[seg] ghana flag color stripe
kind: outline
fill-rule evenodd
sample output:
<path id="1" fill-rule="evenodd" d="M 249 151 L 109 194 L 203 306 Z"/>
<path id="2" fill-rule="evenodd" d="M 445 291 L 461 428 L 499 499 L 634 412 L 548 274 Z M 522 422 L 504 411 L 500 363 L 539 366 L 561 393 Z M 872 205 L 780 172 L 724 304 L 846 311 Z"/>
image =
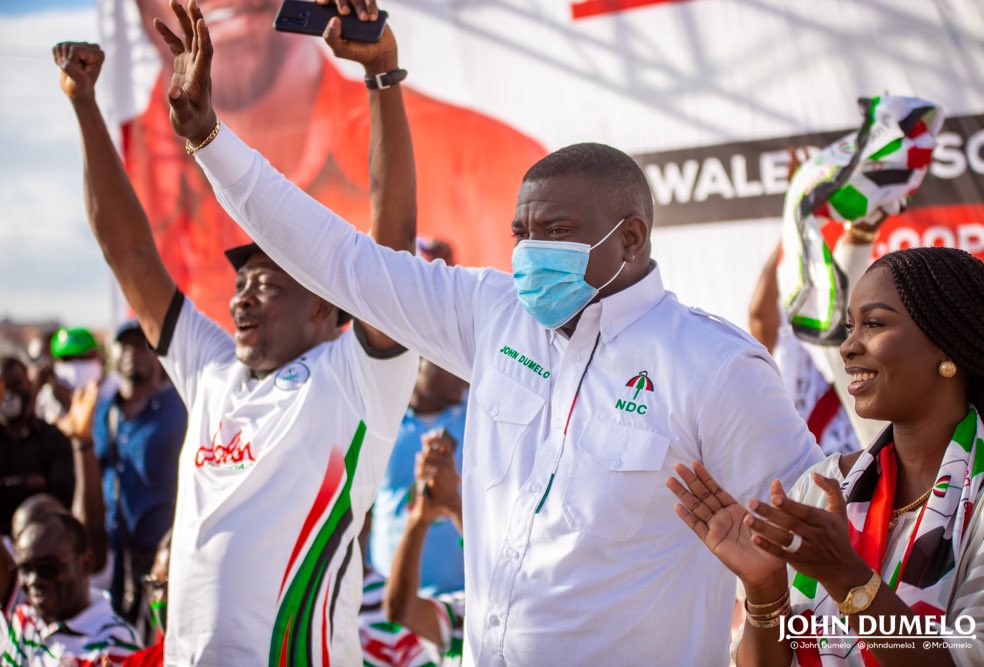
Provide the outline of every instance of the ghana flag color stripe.
<path id="1" fill-rule="evenodd" d="M 358 459 L 366 433 L 366 424 L 360 421 L 344 459 L 345 478 L 343 487 L 326 520 L 316 534 L 281 599 L 271 639 L 268 666 L 273 667 L 313 664 L 312 647 L 312 637 L 316 616 L 315 603 L 327 574 L 328 566 L 337 553 L 343 537 L 352 523 L 351 489 Z M 333 469 L 330 457 L 326 472 L 326 482 Z M 327 638 L 323 638 L 322 657 L 327 654 Z M 334 587 L 340 586 L 341 578 L 340 574 L 334 581 Z M 314 506 L 320 505 L 321 493 Z"/>

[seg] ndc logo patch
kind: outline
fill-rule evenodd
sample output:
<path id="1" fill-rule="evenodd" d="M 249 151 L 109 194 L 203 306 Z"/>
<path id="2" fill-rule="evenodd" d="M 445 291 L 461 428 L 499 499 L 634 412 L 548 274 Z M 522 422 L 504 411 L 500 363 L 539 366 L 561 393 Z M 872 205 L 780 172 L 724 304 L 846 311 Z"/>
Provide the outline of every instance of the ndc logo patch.
<path id="1" fill-rule="evenodd" d="M 279 370 L 275 378 L 275 386 L 281 390 L 290 391 L 297 391 L 310 377 L 310 371 L 305 365 L 299 362 L 293 362 Z"/>
<path id="2" fill-rule="evenodd" d="M 637 402 L 642 392 L 654 392 L 654 386 L 648 375 L 648 371 L 643 370 L 636 375 L 629 379 L 625 386 L 629 389 L 634 390 L 632 400 L 617 399 L 615 406 L 617 410 L 641 415 L 645 415 L 648 410 L 648 406 L 644 403 Z"/>

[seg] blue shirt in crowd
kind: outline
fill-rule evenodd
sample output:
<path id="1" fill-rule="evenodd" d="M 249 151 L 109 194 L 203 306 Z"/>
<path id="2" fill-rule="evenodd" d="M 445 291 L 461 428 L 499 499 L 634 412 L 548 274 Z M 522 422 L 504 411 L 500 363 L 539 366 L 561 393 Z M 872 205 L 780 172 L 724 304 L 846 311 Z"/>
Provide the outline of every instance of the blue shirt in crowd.
<path id="1" fill-rule="evenodd" d="M 93 443 L 103 471 L 103 486 L 110 540 L 115 548 L 128 548 L 153 552 L 173 521 L 178 472 L 178 458 L 187 425 L 186 409 L 172 385 L 168 382 L 162 390 L 148 400 L 143 410 L 132 419 L 127 419 L 118 405 L 119 395 L 101 401 L 97 406 L 92 431 Z"/>
<path id="2" fill-rule="evenodd" d="M 407 522 L 410 491 L 414 486 L 415 455 L 421 451 L 421 437 L 430 431 L 444 427 L 459 445 L 455 451 L 456 467 L 460 475 L 466 409 L 462 403 L 447 408 L 438 415 L 419 416 L 409 408 L 402 421 L 390 460 L 374 503 L 369 551 L 372 567 L 386 578 L 390 577 L 393 558 Z M 440 519 L 432 525 L 425 542 L 422 557 L 420 576 L 421 593 L 430 596 L 464 589 L 464 574 L 463 553 L 460 536 L 452 522 L 447 519 Z"/>

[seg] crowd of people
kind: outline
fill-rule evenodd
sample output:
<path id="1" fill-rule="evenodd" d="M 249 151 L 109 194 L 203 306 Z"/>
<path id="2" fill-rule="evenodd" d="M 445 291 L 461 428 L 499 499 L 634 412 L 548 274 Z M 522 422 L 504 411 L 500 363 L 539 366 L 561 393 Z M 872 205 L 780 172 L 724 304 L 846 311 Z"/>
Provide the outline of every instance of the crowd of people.
<path id="1" fill-rule="evenodd" d="M 984 423 L 983 315 L 984 263 L 959 250 L 934 248 L 898 251 L 872 263 L 849 261 L 849 334 L 839 349 L 849 382 L 840 387 L 784 326 L 775 286 L 776 254 L 767 265 L 750 311 L 752 335 L 710 314 L 683 305 L 664 287 L 649 244 L 655 209 L 646 176 L 629 156 L 607 145 L 577 143 L 532 163 L 519 188 L 512 273 L 458 266 L 447 243 L 417 238 L 415 164 L 395 36 L 387 26 L 379 43 L 346 42 L 334 18 L 324 36 L 334 56 L 361 64 L 369 90 L 371 234 L 365 236 L 286 179 L 219 119 L 210 100 L 212 44 L 201 8 L 174 0 L 153 26 L 175 65 L 166 94 L 172 125 L 227 212 L 254 241 L 224 251 L 236 275 L 231 334 L 203 315 L 178 287 L 159 255 L 144 209 L 108 132 L 93 92 L 105 57 L 97 45 L 65 41 L 52 52 L 81 131 L 88 222 L 136 318 L 118 327 L 104 359 L 94 336 L 83 328 L 52 331 L 0 367 L 0 591 L 4 665 L 49 665 L 724 665 L 743 665 L 984 665 L 984 642 L 928 647 L 864 641 L 864 616 L 968 621 L 984 637 Z M 844 632 L 790 639 L 785 623 L 794 617 L 845 619 Z M 869 256 L 878 227 L 847 227 L 837 252 Z M 860 442 L 849 412 L 887 425 L 871 443 Z M 342 10 L 375 19 L 374 1 L 337 1 Z"/>

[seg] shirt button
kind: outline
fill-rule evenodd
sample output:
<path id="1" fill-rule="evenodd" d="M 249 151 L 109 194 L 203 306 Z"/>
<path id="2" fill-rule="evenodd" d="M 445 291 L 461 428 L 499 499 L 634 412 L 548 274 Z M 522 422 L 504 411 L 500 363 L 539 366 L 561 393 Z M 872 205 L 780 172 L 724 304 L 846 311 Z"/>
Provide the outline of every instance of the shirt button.
<path id="1" fill-rule="evenodd" d="M 557 418 L 553 421 L 553 425 L 555 429 L 560 430 L 563 428 L 563 421 L 561 418 Z"/>
<path id="2" fill-rule="evenodd" d="M 496 614 L 491 614 L 488 619 L 488 623 L 490 627 L 498 627 L 499 623 L 499 618 Z"/>
<path id="3" fill-rule="evenodd" d="M 580 353 L 573 353 L 571 356 L 572 361 L 577 362 L 581 360 L 581 356 Z"/>
<path id="4" fill-rule="evenodd" d="M 613 466 L 614 468 L 618 468 L 622 466 L 622 461 L 620 458 L 616 458 L 613 462 Z"/>
<path id="5" fill-rule="evenodd" d="M 535 493 L 539 492 L 541 487 L 537 483 L 533 483 L 530 487 L 530 491 L 534 493 Z"/>
<path id="6" fill-rule="evenodd" d="M 497 407 L 493 407 L 490 411 L 490 415 L 493 417 L 497 416 L 499 414 L 499 410 Z"/>
<path id="7" fill-rule="evenodd" d="M 506 556 L 510 559 L 514 559 L 517 557 L 518 553 L 515 549 L 511 548 L 507 548 L 505 552 Z"/>

